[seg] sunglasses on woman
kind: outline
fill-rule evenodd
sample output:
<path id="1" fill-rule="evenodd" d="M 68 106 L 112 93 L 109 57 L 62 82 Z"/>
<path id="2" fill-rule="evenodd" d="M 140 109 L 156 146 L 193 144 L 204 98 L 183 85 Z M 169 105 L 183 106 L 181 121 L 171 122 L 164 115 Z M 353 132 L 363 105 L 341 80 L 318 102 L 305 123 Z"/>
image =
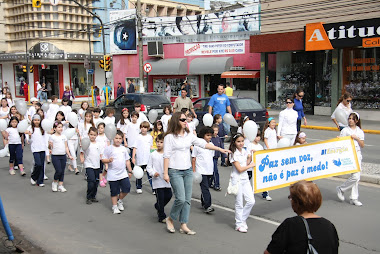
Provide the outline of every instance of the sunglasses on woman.
<path id="1" fill-rule="evenodd" d="M 303 98 L 304 96 L 303 95 L 301 96 L 302 95 L 297 95 L 298 97 Z"/>
<path id="2" fill-rule="evenodd" d="M 186 121 L 186 118 L 180 118 L 179 121 L 184 122 Z"/>
<path id="3" fill-rule="evenodd" d="M 286 104 L 292 104 L 294 102 L 290 101 L 287 101 Z"/>

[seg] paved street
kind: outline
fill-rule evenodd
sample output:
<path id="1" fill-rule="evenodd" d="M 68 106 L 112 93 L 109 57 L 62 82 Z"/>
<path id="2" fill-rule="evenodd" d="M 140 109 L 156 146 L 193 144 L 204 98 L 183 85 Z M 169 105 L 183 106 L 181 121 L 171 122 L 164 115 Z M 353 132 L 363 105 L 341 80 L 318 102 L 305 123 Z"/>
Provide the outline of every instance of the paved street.
<path id="1" fill-rule="evenodd" d="M 136 194 L 133 187 L 131 194 L 126 197 L 126 210 L 120 215 L 113 215 L 110 208 L 109 187 L 99 189 L 98 197 L 101 203 L 90 205 L 85 204 L 86 181 L 82 175 L 77 176 L 69 172 L 66 173 L 65 182 L 68 193 L 51 193 L 51 180 L 45 181 L 47 186 L 43 188 L 31 186 L 29 181 L 30 173 L 24 178 L 19 175 L 10 176 L 8 172 L 8 158 L 1 158 L 0 177 L 1 196 L 4 203 L 9 221 L 23 232 L 26 238 L 49 253 L 153 253 L 262 253 L 269 242 L 271 236 L 278 224 L 286 218 L 294 215 L 287 199 L 288 189 L 271 190 L 272 202 L 262 200 L 260 195 L 255 195 L 256 202 L 248 222 L 249 230 L 247 235 L 234 231 L 234 196 L 224 196 L 225 191 L 219 192 L 211 191 L 216 210 L 212 215 L 204 214 L 200 207 L 200 187 L 194 186 L 192 207 L 189 226 L 198 233 L 194 236 L 166 233 L 165 225 L 157 222 L 156 213 L 153 207 L 155 198 L 149 191 L 147 182 L 144 186 L 142 195 Z M 380 226 L 379 203 L 380 190 L 378 186 L 367 184 L 360 184 L 360 199 L 365 205 L 361 208 L 339 202 L 335 193 L 335 188 L 341 179 L 318 180 L 325 201 L 318 214 L 331 220 L 337 228 L 340 239 L 340 253 L 380 253 L 377 233 Z M 334 136 L 335 132 L 307 130 L 309 141 Z M 231 168 L 221 168 L 221 183 L 225 190 Z M 375 160 L 375 146 L 365 148 L 364 161 L 368 155 Z M 27 147 L 24 158 L 27 165 L 31 165 L 31 153 Z M 374 145 L 380 137 L 375 135 L 370 139 L 367 134 L 367 145 Z M 48 165 L 47 174 L 52 180 L 54 170 L 52 165 Z M 170 209 L 171 202 L 167 207 L 166 212 Z"/>

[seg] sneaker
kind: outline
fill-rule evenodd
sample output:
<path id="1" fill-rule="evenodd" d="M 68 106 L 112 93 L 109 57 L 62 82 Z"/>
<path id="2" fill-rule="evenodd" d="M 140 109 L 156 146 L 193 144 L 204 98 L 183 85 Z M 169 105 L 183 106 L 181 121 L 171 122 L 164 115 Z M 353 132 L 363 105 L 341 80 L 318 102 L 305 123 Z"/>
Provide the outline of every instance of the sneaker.
<path id="1" fill-rule="evenodd" d="M 247 233 L 247 229 L 246 228 L 241 226 L 242 227 L 239 227 L 235 228 L 235 230 L 240 232 L 243 233 Z"/>
<path id="2" fill-rule="evenodd" d="M 204 212 L 206 213 L 210 213 L 215 211 L 215 209 L 211 207 L 207 207 L 209 208 L 206 208 Z"/>
<path id="3" fill-rule="evenodd" d="M 272 201 L 272 198 L 268 195 L 264 198 L 268 201 Z"/>
<path id="4" fill-rule="evenodd" d="M 106 184 L 102 181 L 100 181 L 99 184 L 100 187 L 106 187 Z"/>
<path id="5" fill-rule="evenodd" d="M 18 170 L 19 168 L 16 164 L 14 167 L 14 170 Z"/>
<path id="6" fill-rule="evenodd" d="M 96 203 L 100 202 L 95 198 L 93 198 L 92 197 L 91 202 Z"/>
<path id="7" fill-rule="evenodd" d="M 37 184 L 37 186 L 42 187 L 46 186 L 44 185 L 46 184 Z"/>
<path id="8" fill-rule="evenodd" d="M 86 200 L 86 204 L 90 205 L 91 203 L 92 205 L 92 201 L 88 199 Z"/>
<path id="9" fill-rule="evenodd" d="M 49 179 L 45 174 L 44 176 L 44 180 L 48 180 Z"/>
<path id="10" fill-rule="evenodd" d="M 32 185 L 36 185 L 36 181 L 34 181 L 31 177 L 30 181 Z"/>
<path id="11" fill-rule="evenodd" d="M 362 206 L 363 204 L 358 200 L 356 199 L 352 200 L 351 198 L 350 203 L 351 204 L 357 206 Z"/>
<path id="12" fill-rule="evenodd" d="M 103 181 L 101 181 L 105 184 L 107 184 L 107 181 L 105 177 L 103 177 Z"/>
<path id="13" fill-rule="evenodd" d="M 166 218 L 161 220 L 159 219 L 158 218 L 158 222 L 162 223 L 166 223 Z"/>
<path id="14" fill-rule="evenodd" d="M 64 193 L 62 192 L 67 192 L 67 191 L 63 185 L 59 185 L 58 187 L 58 191 Z"/>
<path id="15" fill-rule="evenodd" d="M 56 182 L 52 182 L 52 190 L 53 192 L 57 192 L 58 190 L 58 183 Z"/>
<path id="16" fill-rule="evenodd" d="M 20 170 L 20 172 L 21 176 L 25 176 L 26 174 L 24 170 Z"/>
<path id="17" fill-rule="evenodd" d="M 142 189 L 138 189 L 137 188 L 136 193 L 141 194 L 143 193 Z"/>
<path id="18" fill-rule="evenodd" d="M 156 191 L 152 191 L 152 195 L 156 195 Z"/>
<path id="19" fill-rule="evenodd" d="M 217 191 L 221 191 L 223 189 L 220 187 L 215 187 L 214 190 Z"/>
<path id="20" fill-rule="evenodd" d="M 343 192 L 340 188 L 341 187 L 336 187 L 337 195 L 340 201 L 344 201 L 345 199 Z"/>
<path id="21" fill-rule="evenodd" d="M 117 206 L 118 210 L 123 211 L 124 211 L 123 201 L 122 200 L 118 200 L 117 202 Z"/>
<path id="22" fill-rule="evenodd" d="M 9 171 L 10 175 L 15 175 L 15 170 L 14 169 L 10 169 Z"/>
<path id="23" fill-rule="evenodd" d="M 113 214 L 120 214 L 121 213 L 117 206 L 113 206 L 112 208 Z"/>

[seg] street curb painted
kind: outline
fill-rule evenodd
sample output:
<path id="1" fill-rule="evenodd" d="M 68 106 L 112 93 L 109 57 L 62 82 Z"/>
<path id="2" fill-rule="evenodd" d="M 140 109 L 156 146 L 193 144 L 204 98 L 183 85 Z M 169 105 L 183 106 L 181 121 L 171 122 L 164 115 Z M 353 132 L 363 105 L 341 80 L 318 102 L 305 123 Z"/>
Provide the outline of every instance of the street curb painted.
<path id="1" fill-rule="evenodd" d="M 308 126 L 302 125 L 301 124 L 301 128 L 308 129 L 325 130 L 333 131 L 337 131 L 339 130 L 335 127 L 318 126 L 306 125 Z M 369 130 L 363 129 L 364 133 L 375 134 L 380 134 L 380 130 Z"/>
<path id="2" fill-rule="evenodd" d="M 380 176 L 376 176 L 367 174 L 361 174 L 360 177 L 360 181 L 363 182 L 375 184 L 380 185 Z M 342 175 L 336 176 L 334 177 L 346 179 L 350 177 L 350 174 L 345 174 L 347 175 Z"/>

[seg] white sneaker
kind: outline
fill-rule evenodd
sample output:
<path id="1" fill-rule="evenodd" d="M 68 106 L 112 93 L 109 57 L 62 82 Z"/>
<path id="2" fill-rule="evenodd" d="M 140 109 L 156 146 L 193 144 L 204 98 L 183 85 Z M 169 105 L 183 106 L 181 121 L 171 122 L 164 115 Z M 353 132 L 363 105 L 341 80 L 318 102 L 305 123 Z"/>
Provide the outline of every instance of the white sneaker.
<path id="1" fill-rule="evenodd" d="M 9 171 L 10 175 L 15 175 L 15 170 L 14 169 L 10 169 Z"/>
<path id="2" fill-rule="evenodd" d="M 66 192 L 67 191 L 63 185 L 59 185 L 58 187 L 58 191 L 61 192 Z"/>
<path id="3" fill-rule="evenodd" d="M 345 199 L 344 195 L 342 191 L 339 186 L 337 188 L 336 186 L 337 195 L 340 201 L 344 201 Z"/>
<path id="4" fill-rule="evenodd" d="M 42 187 L 46 186 L 44 185 L 46 184 L 40 184 L 37 186 Z"/>
<path id="5" fill-rule="evenodd" d="M 121 211 L 124 211 L 125 210 L 123 205 L 123 201 L 122 200 L 118 200 L 117 204 L 117 208 Z"/>
<path id="6" fill-rule="evenodd" d="M 138 189 L 137 188 L 136 193 L 141 194 L 143 193 L 142 189 Z"/>
<path id="7" fill-rule="evenodd" d="M 35 182 L 31 177 L 30 181 L 32 185 L 35 185 L 36 184 L 36 180 Z"/>
<path id="8" fill-rule="evenodd" d="M 243 233 L 247 233 L 248 229 L 247 231 L 247 228 L 246 228 L 242 226 L 240 227 L 235 228 L 235 230 L 240 232 Z"/>
<path id="9" fill-rule="evenodd" d="M 363 205 L 359 200 L 355 199 L 354 200 L 350 200 L 350 204 L 357 206 L 362 206 Z"/>
<path id="10" fill-rule="evenodd" d="M 52 190 L 53 192 L 57 192 L 58 190 L 58 183 L 56 182 L 52 182 Z"/>
<path id="11" fill-rule="evenodd" d="M 120 214 L 121 213 L 118 207 L 117 206 L 113 206 L 112 208 L 113 214 Z"/>
<path id="12" fill-rule="evenodd" d="M 48 180 L 49 179 L 45 174 L 44 176 L 44 180 Z"/>
<path id="13" fill-rule="evenodd" d="M 272 199 L 268 194 L 265 199 L 268 201 L 272 201 Z"/>

